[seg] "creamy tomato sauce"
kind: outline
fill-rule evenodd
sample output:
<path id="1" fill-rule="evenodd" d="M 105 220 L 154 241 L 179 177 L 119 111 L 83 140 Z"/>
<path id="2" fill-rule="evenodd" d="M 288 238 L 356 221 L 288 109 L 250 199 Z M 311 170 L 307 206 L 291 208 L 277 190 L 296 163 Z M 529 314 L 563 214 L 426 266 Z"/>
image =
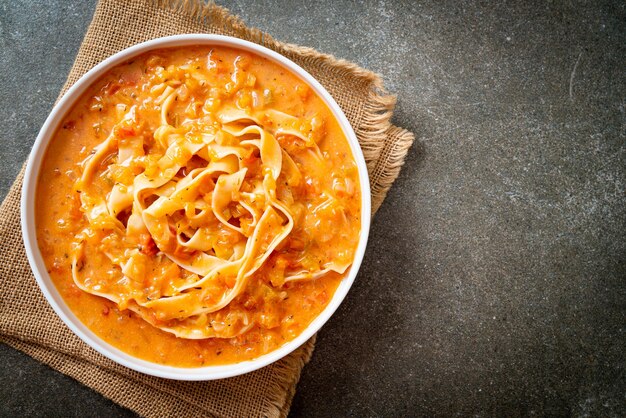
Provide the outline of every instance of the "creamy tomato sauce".
<path id="1" fill-rule="evenodd" d="M 38 242 L 50 276 L 69 307 L 86 326 L 110 344 L 141 359 L 172 366 L 193 367 L 241 362 L 270 352 L 299 335 L 326 306 L 352 263 L 360 232 L 360 190 L 356 163 L 341 128 L 326 105 L 303 81 L 279 65 L 251 53 L 223 47 L 190 47 L 152 51 L 114 68 L 88 89 L 64 118 L 46 152 L 38 183 L 36 214 Z"/>

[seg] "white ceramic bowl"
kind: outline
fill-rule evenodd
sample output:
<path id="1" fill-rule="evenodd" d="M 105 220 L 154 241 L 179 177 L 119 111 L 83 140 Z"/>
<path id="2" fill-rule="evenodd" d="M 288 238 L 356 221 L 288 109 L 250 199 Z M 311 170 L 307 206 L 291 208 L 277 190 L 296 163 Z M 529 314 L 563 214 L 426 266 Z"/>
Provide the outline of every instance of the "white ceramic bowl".
<path id="1" fill-rule="evenodd" d="M 88 72 L 73 85 L 53 109 L 43 126 L 36 140 L 28 162 L 23 185 L 21 205 L 22 232 L 27 255 L 36 280 L 48 302 L 69 328 L 86 343 L 101 354 L 122 365 L 145 374 L 166 378 L 182 380 L 210 380 L 230 377 L 253 371 L 280 359 L 296 349 L 316 333 L 331 316 L 342 302 L 354 280 L 364 255 L 370 225 L 371 209 L 369 179 L 363 155 L 354 132 L 342 111 L 332 97 L 313 77 L 300 67 L 278 53 L 253 43 L 231 37 L 201 34 L 188 34 L 161 38 L 142 43 L 124 50 L 103 61 Z M 298 337 L 275 350 L 255 359 L 234 364 L 196 368 L 186 368 L 166 366 L 136 358 L 103 341 L 81 322 L 67 306 L 49 277 L 37 243 L 34 206 L 37 181 L 41 164 L 49 142 L 54 135 L 59 123 L 87 88 L 113 67 L 145 52 L 156 49 L 186 46 L 191 45 L 216 45 L 232 47 L 252 52 L 276 62 L 297 75 L 308 84 L 325 102 L 339 122 L 349 142 L 358 166 L 362 198 L 360 238 L 354 261 L 349 273 L 339 285 L 332 299 L 324 310 Z"/>

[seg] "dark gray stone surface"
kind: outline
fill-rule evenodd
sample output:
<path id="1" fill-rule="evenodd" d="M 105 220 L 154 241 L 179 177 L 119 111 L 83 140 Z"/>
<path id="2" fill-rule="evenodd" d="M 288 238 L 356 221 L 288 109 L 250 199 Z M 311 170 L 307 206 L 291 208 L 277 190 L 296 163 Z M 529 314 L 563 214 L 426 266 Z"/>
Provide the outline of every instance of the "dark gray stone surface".
<path id="1" fill-rule="evenodd" d="M 452 1 L 398 2 L 287 2 L 273 1 L 223 3 L 250 23 L 285 41 L 311 46 L 379 72 L 399 99 L 394 121 L 418 135 L 401 175 L 373 223 L 369 248 L 360 275 L 344 304 L 319 335 L 315 356 L 304 371 L 293 405 L 292 416 L 404 416 L 433 415 L 525 416 L 529 415 L 622 416 L 626 410 L 626 202 L 624 193 L 626 158 L 626 10 L 624 2 L 460 2 Z M 52 1 L 44 5 L 30 0 L 0 4 L 0 193 L 6 193 L 64 81 L 91 16 L 94 2 Z M 132 416 L 99 395 L 6 346 L 0 346 L 0 416 Z"/>

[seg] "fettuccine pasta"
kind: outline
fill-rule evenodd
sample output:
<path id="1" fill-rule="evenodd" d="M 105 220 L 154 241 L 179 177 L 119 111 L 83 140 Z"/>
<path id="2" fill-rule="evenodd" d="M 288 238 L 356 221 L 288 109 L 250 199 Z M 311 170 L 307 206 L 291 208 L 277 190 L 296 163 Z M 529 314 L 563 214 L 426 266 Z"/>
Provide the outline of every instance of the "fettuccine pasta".
<path id="1" fill-rule="evenodd" d="M 74 311 L 97 333 L 133 355 L 167 364 L 191 366 L 239 361 L 266 353 L 298 335 L 326 305 L 340 280 L 351 266 L 360 231 L 360 193 L 356 165 L 342 131 L 329 110 L 304 82 L 268 60 L 232 49 L 200 47 L 155 51 L 115 68 L 92 87 L 68 115 L 48 151 L 39 184 L 38 229 L 40 245 L 53 279 Z M 155 337 L 163 349 L 155 355 L 142 345 Z M 181 341 L 187 341 L 184 352 L 193 347 L 192 359 L 181 359 Z M 144 336 L 141 342 L 123 331 L 124 326 Z"/>

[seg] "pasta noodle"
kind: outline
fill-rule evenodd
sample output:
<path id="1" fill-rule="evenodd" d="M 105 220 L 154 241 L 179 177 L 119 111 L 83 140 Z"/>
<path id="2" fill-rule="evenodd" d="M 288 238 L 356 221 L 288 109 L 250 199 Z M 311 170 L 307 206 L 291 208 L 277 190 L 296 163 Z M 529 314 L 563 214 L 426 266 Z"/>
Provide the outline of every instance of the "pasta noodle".
<path id="1" fill-rule="evenodd" d="M 356 167 L 344 137 L 328 136 L 338 131 L 325 106 L 300 82 L 292 95 L 286 95 L 282 86 L 275 89 L 261 88 L 273 73 L 262 69 L 267 62 L 236 50 L 199 49 L 147 54 L 125 65 L 97 84 L 100 89 L 83 99 L 90 112 L 71 115 L 81 127 L 91 124 L 97 132 L 90 152 L 86 146 L 74 164 L 69 196 L 76 208 L 74 218 L 62 223 L 74 223 L 73 230 L 67 233 L 67 256 L 73 283 L 83 292 L 112 301 L 118 312 L 130 311 L 157 329 L 186 340 L 231 339 L 275 329 L 291 312 L 280 303 L 292 293 L 307 299 L 294 289 L 304 289 L 305 283 L 327 278 L 335 285 L 352 263 L 359 233 L 359 194 Z M 84 133 L 71 124 L 77 143 Z M 282 93 L 290 99 L 280 101 L 271 96 Z M 315 310 L 321 310 L 326 303 L 317 301 Z M 261 352 L 272 349 L 268 344 Z"/>

